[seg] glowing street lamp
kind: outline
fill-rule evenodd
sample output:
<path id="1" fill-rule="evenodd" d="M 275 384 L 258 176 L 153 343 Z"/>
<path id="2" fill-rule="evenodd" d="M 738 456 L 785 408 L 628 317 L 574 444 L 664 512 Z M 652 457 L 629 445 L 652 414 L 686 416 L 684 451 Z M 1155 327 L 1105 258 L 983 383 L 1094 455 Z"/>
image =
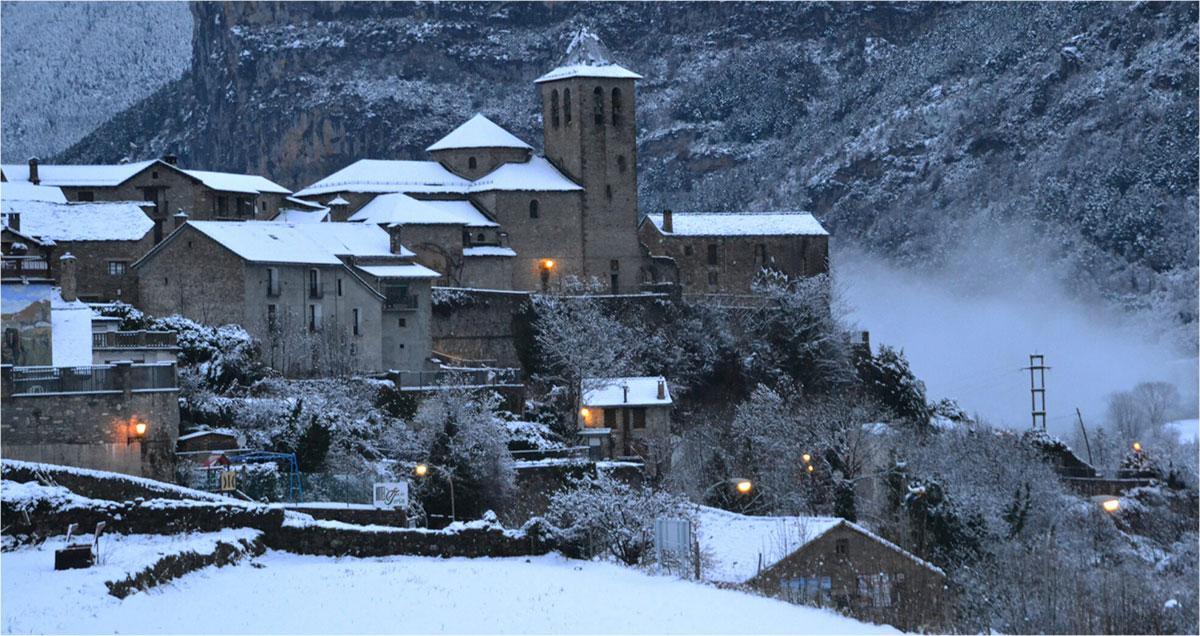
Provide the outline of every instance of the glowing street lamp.
<path id="1" fill-rule="evenodd" d="M 735 487 L 736 491 L 741 494 L 747 494 L 751 492 L 753 488 L 752 482 L 748 480 L 743 479 L 736 482 Z"/>
<path id="2" fill-rule="evenodd" d="M 590 415 L 590 411 L 591 410 L 586 407 L 584 407 L 580 409 L 580 415 L 586 420 Z"/>
<path id="3" fill-rule="evenodd" d="M 543 259 L 541 262 L 541 266 L 543 270 L 548 271 L 553 270 L 556 264 L 553 259 Z"/>
<path id="4" fill-rule="evenodd" d="M 1117 499 L 1107 499 L 1101 503 L 1102 509 L 1109 513 L 1113 513 L 1117 512 L 1120 508 L 1120 501 Z"/>
<path id="5" fill-rule="evenodd" d="M 428 471 L 428 466 L 425 464 L 419 464 L 414 468 L 414 473 L 419 477 L 423 477 L 427 475 Z"/>
<path id="6" fill-rule="evenodd" d="M 451 522 L 455 522 L 456 518 L 454 486 L 451 472 L 444 468 L 424 463 L 418 463 L 414 468 L 414 474 L 419 478 L 425 478 L 429 473 L 431 469 L 436 469 L 442 472 L 446 478 L 449 485 L 451 512 Z"/>
<path id="7" fill-rule="evenodd" d="M 136 418 L 131 418 L 128 430 L 127 441 L 127 445 L 131 444 L 135 441 L 140 442 L 144 440 L 148 427 L 146 423 Z"/>
<path id="8" fill-rule="evenodd" d="M 1138 453 L 1142 452 L 1143 448 L 1140 442 L 1136 441 L 1134 442 L 1133 443 L 1132 448 L 1134 452 Z"/>
<path id="9" fill-rule="evenodd" d="M 811 456 L 809 453 L 806 453 L 802 454 L 802 461 L 806 464 L 810 463 L 811 461 Z"/>

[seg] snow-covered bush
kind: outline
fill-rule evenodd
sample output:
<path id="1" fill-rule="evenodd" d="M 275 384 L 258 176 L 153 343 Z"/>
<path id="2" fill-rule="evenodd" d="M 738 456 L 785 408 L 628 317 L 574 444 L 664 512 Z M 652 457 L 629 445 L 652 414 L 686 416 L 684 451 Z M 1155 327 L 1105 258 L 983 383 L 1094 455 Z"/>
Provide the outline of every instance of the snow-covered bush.
<path id="1" fill-rule="evenodd" d="M 634 487 L 601 471 L 594 475 L 587 475 L 569 482 L 565 488 L 552 495 L 545 519 L 553 525 L 560 548 L 574 554 L 588 555 L 603 552 L 629 565 L 641 563 L 647 558 L 653 543 L 654 521 L 661 516 L 690 516 L 689 507 L 683 499 L 662 491 L 656 491 L 646 487 Z"/>
<path id="2" fill-rule="evenodd" d="M 248 386 L 265 375 L 266 370 L 261 363 L 258 343 L 239 325 L 206 326 L 181 316 L 174 315 L 149 321 L 149 329 L 175 332 L 179 348 L 179 362 L 182 369 L 190 368 L 201 380 L 205 386 L 213 390 L 221 391 L 235 385 Z"/>

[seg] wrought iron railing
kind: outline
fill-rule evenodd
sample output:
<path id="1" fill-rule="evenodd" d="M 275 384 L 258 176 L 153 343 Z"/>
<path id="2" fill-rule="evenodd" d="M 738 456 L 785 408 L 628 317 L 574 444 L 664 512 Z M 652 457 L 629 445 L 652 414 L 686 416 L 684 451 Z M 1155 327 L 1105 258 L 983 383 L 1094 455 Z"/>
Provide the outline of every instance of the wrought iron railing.
<path id="1" fill-rule="evenodd" d="M 176 333 L 168 331 L 139 331 L 118 331 L 93 333 L 93 348 L 120 349 L 149 349 L 172 348 L 177 346 Z"/>
<path id="2" fill-rule="evenodd" d="M 152 364 L 133 364 L 125 363 L 72 367 L 4 367 L 4 383 L 11 386 L 12 395 L 34 395 L 48 393 L 94 393 L 130 390 L 154 390 L 173 389 L 178 387 L 175 363 L 169 362 Z M 6 394 L 10 386 L 5 386 Z"/>
<path id="3" fill-rule="evenodd" d="M 385 309 L 400 309 L 415 310 L 418 306 L 418 296 L 414 295 L 400 294 L 385 294 Z"/>

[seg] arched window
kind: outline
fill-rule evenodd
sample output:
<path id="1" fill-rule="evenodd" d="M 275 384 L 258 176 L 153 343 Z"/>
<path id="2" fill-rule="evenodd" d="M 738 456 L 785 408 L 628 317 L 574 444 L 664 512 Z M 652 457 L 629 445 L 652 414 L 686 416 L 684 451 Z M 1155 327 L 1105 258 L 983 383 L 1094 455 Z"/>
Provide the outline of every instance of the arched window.
<path id="1" fill-rule="evenodd" d="M 622 98 L 620 88 L 613 88 L 611 94 L 611 112 L 612 124 L 615 128 L 621 126 L 623 113 L 622 108 Z"/>
<path id="2" fill-rule="evenodd" d="M 477 166 L 476 157 L 472 156 L 468 158 L 468 169 L 475 170 Z"/>
<path id="3" fill-rule="evenodd" d="M 617 160 L 617 166 L 620 173 L 624 173 L 626 170 L 626 160 L 624 155 L 618 155 Z"/>
<path id="4" fill-rule="evenodd" d="M 557 89 L 553 89 L 551 96 L 551 119 L 553 128 L 558 129 L 560 126 L 559 99 L 559 94 Z"/>
<path id="5" fill-rule="evenodd" d="M 594 123 L 598 126 L 602 126 L 604 124 L 603 103 L 604 99 L 602 90 L 598 85 L 593 92 Z"/>
<path id="6" fill-rule="evenodd" d="M 563 94 L 563 112 L 565 124 L 569 125 L 572 121 L 572 109 L 571 92 L 569 88 L 565 88 Z"/>
<path id="7" fill-rule="evenodd" d="M 539 218 L 539 203 L 536 199 L 532 199 L 529 204 L 529 216 L 531 219 L 535 219 Z"/>

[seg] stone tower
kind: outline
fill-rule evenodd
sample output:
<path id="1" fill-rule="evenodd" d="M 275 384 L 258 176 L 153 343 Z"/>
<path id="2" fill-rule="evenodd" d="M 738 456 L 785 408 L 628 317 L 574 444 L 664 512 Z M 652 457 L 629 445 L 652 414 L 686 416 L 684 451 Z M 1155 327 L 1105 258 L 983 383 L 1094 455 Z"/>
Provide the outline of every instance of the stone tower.
<path id="1" fill-rule="evenodd" d="M 614 293 L 637 291 L 642 275 L 643 259 L 637 236 L 636 115 L 635 82 L 641 76 L 614 63 L 606 48 L 595 35 L 584 28 L 574 37 L 560 66 L 537 79 L 543 106 L 545 156 L 563 172 L 584 187 L 582 214 L 583 277 L 599 279 Z"/>

